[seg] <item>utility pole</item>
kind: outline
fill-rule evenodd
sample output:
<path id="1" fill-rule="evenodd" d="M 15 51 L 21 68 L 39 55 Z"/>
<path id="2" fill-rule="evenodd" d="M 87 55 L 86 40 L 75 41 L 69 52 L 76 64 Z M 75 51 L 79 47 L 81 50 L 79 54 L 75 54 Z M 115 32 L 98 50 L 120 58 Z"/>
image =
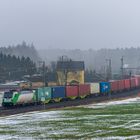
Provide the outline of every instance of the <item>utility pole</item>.
<path id="1" fill-rule="evenodd" d="M 112 79 L 112 63 L 110 58 L 109 60 L 109 67 L 110 79 Z"/>
<path id="2" fill-rule="evenodd" d="M 45 71 L 45 61 L 43 61 L 43 67 L 42 65 L 43 69 L 43 78 L 44 88 L 46 84 Z"/>
<path id="3" fill-rule="evenodd" d="M 111 57 L 110 59 L 106 59 L 106 62 L 108 62 L 107 65 L 107 75 L 106 79 L 108 82 L 111 78 L 112 80 L 112 64 Z M 108 98 L 111 99 L 111 90 L 108 94 Z"/>
<path id="4" fill-rule="evenodd" d="M 45 88 L 45 82 L 46 84 L 45 80 L 46 82 L 45 73 L 45 61 L 39 61 L 39 64 L 42 64 L 42 73 L 41 71 L 42 75 L 43 85 Z"/>
<path id="5" fill-rule="evenodd" d="M 106 62 L 108 62 L 107 65 L 107 69 L 106 74 L 107 72 L 106 80 L 109 81 L 107 80 L 112 79 L 112 63 L 111 59 L 106 59 Z"/>
<path id="6" fill-rule="evenodd" d="M 124 63 L 124 57 L 122 55 L 121 62 L 121 76 L 122 80 L 124 76 L 124 67 L 123 69 Z"/>

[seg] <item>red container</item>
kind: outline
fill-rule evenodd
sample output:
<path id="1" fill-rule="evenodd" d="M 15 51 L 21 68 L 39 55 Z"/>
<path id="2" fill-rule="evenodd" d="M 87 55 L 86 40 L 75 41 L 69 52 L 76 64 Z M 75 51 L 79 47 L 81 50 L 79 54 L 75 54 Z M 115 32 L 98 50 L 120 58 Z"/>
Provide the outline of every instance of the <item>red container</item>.
<path id="1" fill-rule="evenodd" d="M 136 80 L 136 87 L 140 87 L 140 76 L 135 76 Z"/>
<path id="2" fill-rule="evenodd" d="M 140 87 L 140 77 L 137 77 L 138 83 L 138 87 Z"/>
<path id="3" fill-rule="evenodd" d="M 124 81 L 125 89 L 128 90 L 130 89 L 130 79 L 125 79 Z"/>
<path id="4" fill-rule="evenodd" d="M 90 94 L 90 84 L 80 84 L 79 87 L 79 96 L 86 96 Z"/>
<path id="5" fill-rule="evenodd" d="M 130 82 L 131 88 L 135 88 L 136 86 L 136 78 L 130 78 Z"/>
<path id="6" fill-rule="evenodd" d="M 118 91 L 118 81 L 110 81 L 111 88 L 111 92 L 115 92 Z"/>
<path id="7" fill-rule="evenodd" d="M 136 87 L 140 86 L 139 85 L 139 80 L 137 76 L 135 79 L 136 83 Z"/>
<path id="8" fill-rule="evenodd" d="M 119 91 L 123 91 L 125 89 L 125 85 L 123 84 L 125 83 L 124 80 L 118 80 L 118 89 Z"/>
<path id="9" fill-rule="evenodd" d="M 66 86 L 66 97 L 78 97 L 78 86 Z"/>

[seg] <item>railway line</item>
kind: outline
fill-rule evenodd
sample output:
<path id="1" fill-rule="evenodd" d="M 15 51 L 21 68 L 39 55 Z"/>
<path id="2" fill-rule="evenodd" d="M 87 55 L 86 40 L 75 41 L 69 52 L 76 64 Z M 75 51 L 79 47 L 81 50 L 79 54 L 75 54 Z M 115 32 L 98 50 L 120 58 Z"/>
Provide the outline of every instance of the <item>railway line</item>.
<path id="1" fill-rule="evenodd" d="M 57 103 L 51 103 L 39 105 L 35 105 L 23 106 L 7 108 L 6 109 L 2 107 L 0 107 L 0 117 L 5 116 L 17 114 L 29 112 L 36 111 L 41 111 L 45 110 L 61 108 L 68 107 L 83 105 L 87 105 L 87 104 L 103 102 L 105 101 L 116 100 L 123 98 L 132 98 L 138 96 L 139 96 L 140 92 L 140 89 L 134 89 L 134 90 L 122 92 L 117 93 L 109 94 L 105 96 L 94 96 L 92 95 L 84 99 L 78 99 L 74 100 L 64 101 Z"/>

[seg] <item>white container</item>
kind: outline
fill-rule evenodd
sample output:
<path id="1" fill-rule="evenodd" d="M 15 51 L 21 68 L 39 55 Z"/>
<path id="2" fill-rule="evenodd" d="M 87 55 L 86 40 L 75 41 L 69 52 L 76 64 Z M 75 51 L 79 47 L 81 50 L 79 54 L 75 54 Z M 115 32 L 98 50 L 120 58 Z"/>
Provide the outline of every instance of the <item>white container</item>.
<path id="1" fill-rule="evenodd" d="M 90 83 L 90 90 L 91 94 L 101 93 L 100 92 L 100 87 L 99 83 Z"/>

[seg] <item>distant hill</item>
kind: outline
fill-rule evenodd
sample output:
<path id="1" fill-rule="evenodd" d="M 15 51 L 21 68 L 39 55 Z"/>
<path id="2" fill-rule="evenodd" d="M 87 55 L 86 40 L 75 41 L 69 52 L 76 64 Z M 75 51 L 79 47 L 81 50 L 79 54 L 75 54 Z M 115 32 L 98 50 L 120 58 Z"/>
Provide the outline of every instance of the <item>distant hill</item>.
<path id="1" fill-rule="evenodd" d="M 95 50 L 91 49 L 87 50 L 83 50 L 77 49 L 73 50 L 57 49 L 53 49 L 39 50 L 38 52 L 41 58 L 47 62 L 48 63 L 52 61 L 57 61 L 60 56 L 65 55 L 73 59 L 74 60 L 84 60 L 85 62 L 86 68 L 93 70 L 94 69 L 98 71 L 105 71 L 106 68 L 108 64 L 108 61 L 105 59 L 111 59 L 112 61 L 112 69 L 114 73 L 119 73 L 120 71 L 121 64 L 121 60 L 120 60 L 123 55 L 124 59 L 124 62 L 125 66 L 133 68 L 138 67 L 140 66 L 140 47 L 136 48 L 130 47 L 132 48 L 124 48 L 118 49 L 120 48 L 112 49 L 105 49 Z"/>
<path id="2" fill-rule="evenodd" d="M 9 55 L 7 54 L 18 56 L 21 58 L 22 56 L 27 57 L 28 57 L 35 62 L 39 61 L 41 58 L 40 58 L 38 53 L 35 48 L 33 44 L 29 45 L 24 42 L 21 42 L 23 43 L 14 46 L 2 47 L 0 47 L 0 52 L 2 52 L 4 54 Z"/>

